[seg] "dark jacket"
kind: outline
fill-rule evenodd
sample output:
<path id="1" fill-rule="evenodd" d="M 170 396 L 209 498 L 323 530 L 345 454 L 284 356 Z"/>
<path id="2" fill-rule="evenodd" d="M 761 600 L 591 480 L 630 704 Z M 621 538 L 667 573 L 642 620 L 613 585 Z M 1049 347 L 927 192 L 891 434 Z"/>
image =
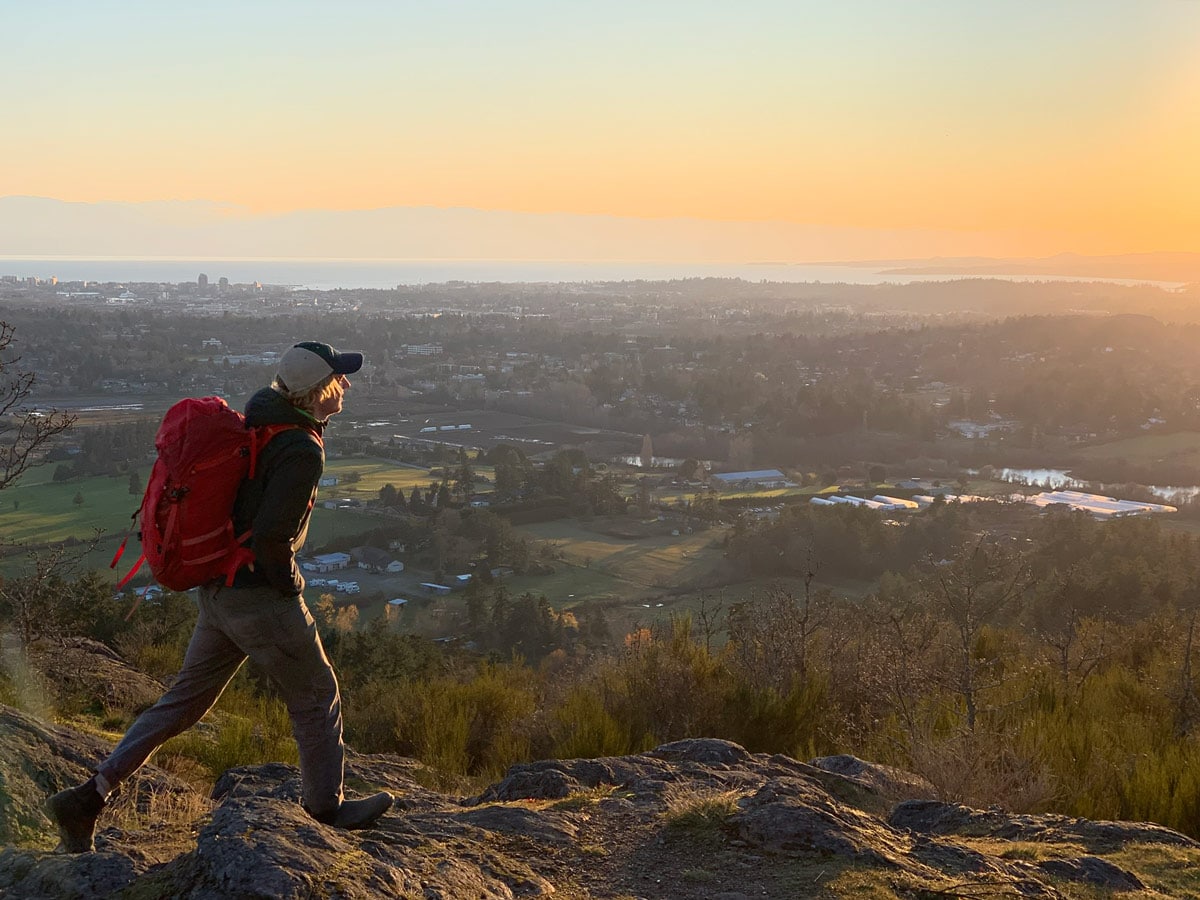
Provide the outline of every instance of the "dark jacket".
<path id="1" fill-rule="evenodd" d="M 314 433 L 320 435 L 323 426 L 269 387 L 256 393 L 246 404 L 245 413 L 248 426 L 288 423 L 302 426 L 279 433 L 260 451 L 255 477 L 243 483 L 235 502 L 233 519 L 237 534 L 251 530 L 250 548 L 255 554 L 254 569 L 242 568 L 235 576 L 234 587 L 272 587 L 288 597 L 300 594 L 305 584 L 295 561 L 295 554 L 304 544 L 318 483 L 324 468 L 324 450 Z"/>

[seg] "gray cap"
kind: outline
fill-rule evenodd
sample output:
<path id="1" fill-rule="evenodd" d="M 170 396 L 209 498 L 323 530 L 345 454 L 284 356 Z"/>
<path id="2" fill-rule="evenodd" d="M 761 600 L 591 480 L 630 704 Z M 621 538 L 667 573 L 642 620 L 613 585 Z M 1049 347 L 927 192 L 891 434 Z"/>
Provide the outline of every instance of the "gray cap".
<path id="1" fill-rule="evenodd" d="M 348 375 L 358 371 L 363 364 L 363 354 L 356 352 L 338 352 L 328 344 L 306 341 L 295 345 L 284 353 L 278 364 L 277 377 L 291 393 L 301 393 L 310 389 L 332 374 Z"/>

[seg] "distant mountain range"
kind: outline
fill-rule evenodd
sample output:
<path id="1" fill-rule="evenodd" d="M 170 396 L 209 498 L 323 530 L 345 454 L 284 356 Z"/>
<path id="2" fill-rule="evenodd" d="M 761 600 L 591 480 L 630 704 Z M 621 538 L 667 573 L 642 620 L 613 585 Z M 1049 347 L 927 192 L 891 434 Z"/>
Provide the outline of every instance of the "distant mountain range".
<path id="1" fill-rule="evenodd" d="M 639 261 L 840 264 L 886 269 L 901 274 L 1069 276 L 1200 283 L 1200 253 L 1153 253 L 1095 257 L 1066 254 L 1037 259 L 1003 259 L 976 257 L 918 258 L 932 246 L 962 246 L 965 236 L 981 244 L 983 236 L 940 231 L 835 228 L 779 222 L 741 222 L 513 212 L 455 208 L 408 207 L 347 211 L 309 210 L 273 215 L 253 214 L 242 208 L 202 201 L 77 203 L 45 198 L 9 196 L 0 198 L 0 257 L 125 258 L 463 260 L 635 260 Z"/>

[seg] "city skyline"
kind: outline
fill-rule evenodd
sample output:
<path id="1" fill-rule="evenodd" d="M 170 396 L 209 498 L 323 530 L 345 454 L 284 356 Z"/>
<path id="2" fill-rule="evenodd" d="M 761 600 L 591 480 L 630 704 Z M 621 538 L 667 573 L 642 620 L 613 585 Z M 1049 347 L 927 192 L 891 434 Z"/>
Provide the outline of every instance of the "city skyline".
<path id="1" fill-rule="evenodd" d="M 1200 65 L 1194 52 L 1200 21 L 1197 2 L 1015 4 L 972 9 L 950 4 L 849 3 L 834 9 L 811 3 L 565 4 L 461 2 L 437 7 L 359 2 L 334 9 L 313 3 L 215 3 L 187 10 L 126 1 L 110 7 L 71 3 L 9 8 L 0 13 L 10 43 L 0 69 L 10 89 L 0 106 L 14 128 L 0 149 L 0 197 L 43 196 L 75 204 L 133 204 L 161 215 L 196 216 L 241 227 L 303 212 L 427 208 L 737 225 L 768 236 L 769 257 L 791 261 L 928 256 L 1098 254 L 1200 250 Z M 713 254 L 749 258 L 745 247 L 717 240 Z"/>

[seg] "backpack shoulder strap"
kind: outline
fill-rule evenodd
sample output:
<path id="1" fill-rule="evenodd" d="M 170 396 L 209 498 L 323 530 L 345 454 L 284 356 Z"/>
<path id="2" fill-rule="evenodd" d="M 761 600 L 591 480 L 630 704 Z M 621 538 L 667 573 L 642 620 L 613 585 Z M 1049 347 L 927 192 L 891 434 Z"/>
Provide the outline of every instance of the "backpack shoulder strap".
<path id="1" fill-rule="evenodd" d="M 267 425 L 247 427 L 251 435 L 248 478 L 253 479 L 256 474 L 258 457 L 272 439 L 283 432 L 295 430 L 302 430 L 308 433 L 323 450 L 323 439 L 316 429 L 304 425 L 293 423 L 276 423 Z"/>

